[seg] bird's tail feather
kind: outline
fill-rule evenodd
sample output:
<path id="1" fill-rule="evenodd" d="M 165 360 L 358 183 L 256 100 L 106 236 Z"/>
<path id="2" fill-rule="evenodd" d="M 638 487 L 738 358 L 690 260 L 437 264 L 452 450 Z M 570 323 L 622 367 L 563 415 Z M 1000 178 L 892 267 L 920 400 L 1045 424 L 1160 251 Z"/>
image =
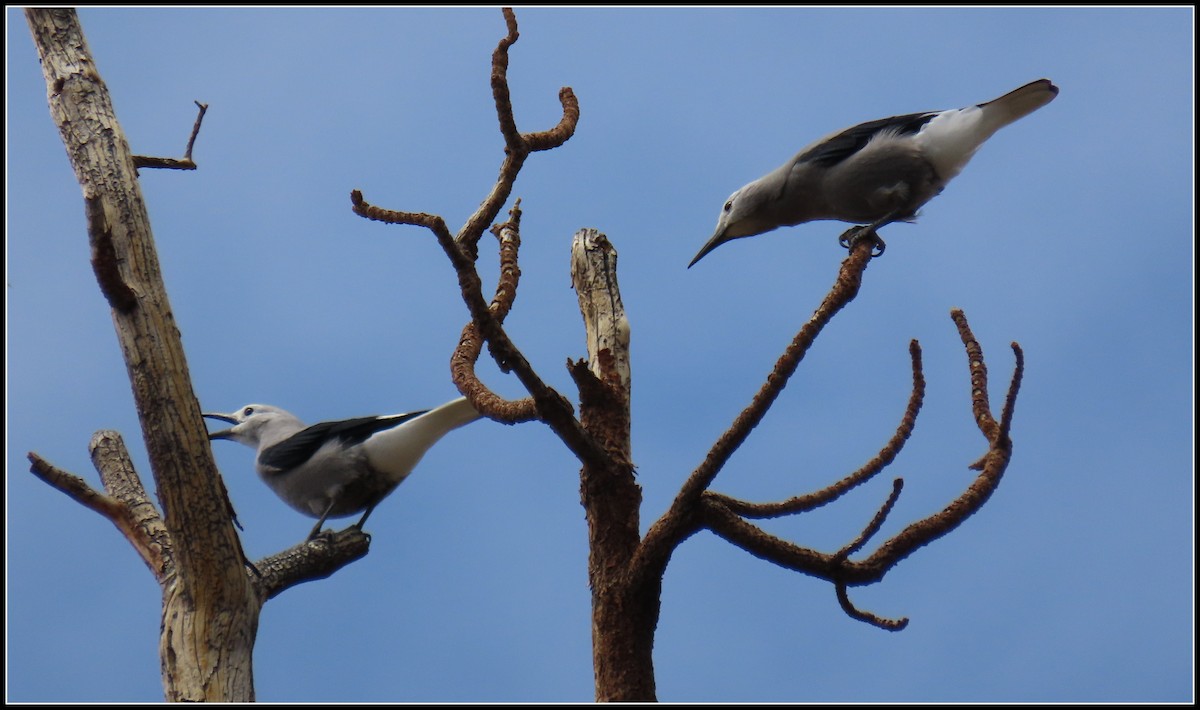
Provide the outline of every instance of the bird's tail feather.
<path id="1" fill-rule="evenodd" d="M 401 479 L 406 476 L 428 450 L 449 432 L 476 420 L 481 417 L 465 397 L 461 397 L 427 412 L 395 428 L 377 433 L 368 439 L 365 446 L 371 464 L 377 468 Z"/>
<path id="2" fill-rule="evenodd" d="M 980 105 L 986 126 L 990 134 L 1046 105 L 1057 96 L 1059 90 L 1049 79 L 1039 79 L 1014 90 L 998 98 Z"/>
<path id="3" fill-rule="evenodd" d="M 944 183 L 955 177 L 980 146 L 1000 129 L 1049 103 L 1058 94 L 1058 89 L 1048 79 L 1039 79 L 989 102 L 961 109 L 939 112 L 918 134 L 917 138 Z"/>
<path id="4" fill-rule="evenodd" d="M 447 427 L 444 431 L 449 431 L 479 419 L 482 415 L 472 406 L 466 397 L 459 397 L 428 412 L 426 416 L 432 418 L 441 425 Z"/>

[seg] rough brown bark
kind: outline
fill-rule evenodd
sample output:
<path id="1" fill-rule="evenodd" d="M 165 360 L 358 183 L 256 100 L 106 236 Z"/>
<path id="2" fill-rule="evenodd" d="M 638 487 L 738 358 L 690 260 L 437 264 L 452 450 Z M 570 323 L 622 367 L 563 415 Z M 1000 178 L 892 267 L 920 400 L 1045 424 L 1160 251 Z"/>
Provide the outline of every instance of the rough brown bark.
<path id="1" fill-rule="evenodd" d="M 94 268 L 100 288 L 111 306 L 113 322 L 125 360 L 169 540 L 170 554 L 152 567 L 163 588 L 162 632 L 160 643 L 164 687 L 167 700 L 245 701 L 254 699 L 251 658 L 260 604 L 247 573 L 225 494 L 211 455 L 180 338 L 163 282 L 132 153 L 117 120 L 108 91 L 99 74 L 74 9 L 26 9 L 47 84 L 50 111 L 82 189 Z"/>
<path id="2" fill-rule="evenodd" d="M 635 480 L 630 447 L 630 407 L 631 377 L 629 355 L 630 331 L 617 284 L 617 253 L 607 239 L 595 229 L 584 229 L 575 235 L 572 247 L 572 278 L 585 324 L 589 360 L 571 364 L 571 371 L 580 391 L 580 422 L 607 454 L 602 461 L 585 461 L 581 473 L 581 499 L 585 510 L 589 534 L 589 581 L 592 591 L 592 630 L 596 701 L 648 701 L 656 699 L 652 657 L 653 633 L 658 621 L 659 602 L 657 594 L 640 596 L 631 582 L 630 564 L 640 543 L 639 518 L 642 491 Z"/>

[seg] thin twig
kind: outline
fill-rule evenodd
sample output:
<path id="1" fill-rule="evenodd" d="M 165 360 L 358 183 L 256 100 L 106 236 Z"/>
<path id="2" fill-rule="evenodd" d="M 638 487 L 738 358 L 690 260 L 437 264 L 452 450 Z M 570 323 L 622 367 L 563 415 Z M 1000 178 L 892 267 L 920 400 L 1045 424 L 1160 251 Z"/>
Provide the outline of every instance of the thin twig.
<path id="1" fill-rule="evenodd" d="M 191 161 L 194 144 L 196 140 L 205 114 L 209 106 L 198 101 L 194 101 L 199 110 L 198 114 L 186 147 L 184 156 L 185 160 Z"/>
<path id="2" fill-rule="evenodd" d="M 135 168 L 150 168 L 188 170 L 194 170 L 198 168 L 192 157 L 192 151 L 208 106 L 198 101 L 194 101 L 199 110 L 182 159 L 164 158 L 136 155 L 132 156 Z"/>
<path id="3" fill-rule="evenodd" d="M 1002 411 L 998 436 L 1003 440 L 1008 439 L 1017 396 L 1023 376 L 1024 364 L 1023 352 L 1019 344 L 1015 341 L 1011 343 L 1016 362 L 1013 374 Z"/>
<path id="4" fill-rule="evenodd" d="M 962 310 L 956 308 L 951 311 L 951 316 L 957 326 L 961 340 L 966 348 L 972 389 L 971 396 L 973 414 L 980 430 L 989 441 L 993 440 L 998 426 L 991 413 L 989 403 L 987 369 L 983 359 L 982 349 L 972 332 Z"/>
<path id="5" fill-rule="evenodd" d="M 893 484 L 893 489 L 889 496 L 873 518 L 856 539 L 852 541 L 835 553 L 834 557 L 844 560 L 862 548 L 880 529 L 896 503 L 903 488 L 903 479 L 895 478 Z"/>

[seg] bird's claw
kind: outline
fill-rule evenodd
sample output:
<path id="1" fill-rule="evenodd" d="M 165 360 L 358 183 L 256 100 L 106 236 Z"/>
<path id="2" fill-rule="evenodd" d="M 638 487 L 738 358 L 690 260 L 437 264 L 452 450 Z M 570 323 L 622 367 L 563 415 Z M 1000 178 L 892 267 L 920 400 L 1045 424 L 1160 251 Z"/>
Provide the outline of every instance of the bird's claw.
<path id="1" fill-rule="evenodd" d="M 873 242 L 871 257 L 874 258 L 881 256 L 884 252 L 886 248 L 886 243 L 881 239 L 877 233 L 868 226 L 855 226 L 843 233 L 839 238 L 839 244 L 845 249 L 850 250 L 861 241 L 870 240 Z"/>

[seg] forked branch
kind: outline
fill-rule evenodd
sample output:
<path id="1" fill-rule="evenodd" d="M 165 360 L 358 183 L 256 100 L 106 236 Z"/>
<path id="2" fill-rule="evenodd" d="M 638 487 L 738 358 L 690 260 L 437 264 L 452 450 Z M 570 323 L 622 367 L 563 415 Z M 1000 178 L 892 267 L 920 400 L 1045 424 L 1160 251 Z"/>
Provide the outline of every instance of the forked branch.
<path id="1" fill-rule="evenodd" d="M 801 573 L 828 580 L 835 585 L 841 605 L 851 617 L 891 630 L 904 629 L 907 619 L 891 620 L 858 609 L 848 600 L 847 587 L 874 583 L 912 552 L 948 533 L 981 508 L 998 484 L 1011 454 L 1009 428 L 1023 370 L 1023 355 L 1014 342 L 1017 363 L 999 422 L 992 414 L 988 400 L 987 372 L 982 351 L 960 310 L 951 313 L 967 353 L 971 384 L 973 416 L 989 445 L 989 450 L 973 467 L 981 472 L 962 495 L 940 512 L 907 526 L 865 559 L 857 562 L 849 559 L 876 534 L 901 493 L 902 479 L 897 479 L 889 497 L 857 538 L 833 554 L 809 549 L 767 533 L 747 519 L 776 517 L 806 512 L 826 504 L 874 477 L 893 462 L 913 430 L 925 391 L 919 343 L 910 343 L 914 388 L 897 430 L 878 455 L 863 467 L 822 490 L 776 502 L 759 503 L 744 501 L 708 490 L 718 471 L 757 423 L 783 387 L 823 325 L 855 295 L 870 254 L 870 243 L 855 244 L 830 294 L 796 336 L 757 395 L 714 446 L 708 456 L 687 481 L 666 513 L 651 527 L 638 550 L 631 571 L 636 584 L 649 584 L 660 578 L 675 547 L 699 530 L 707 529 L 756 556 Z"/>
<path id="2" fill-rule="evenodd" d="M 432 232 L 455 270 L 463 299 L 471 316 L 452 358 L 451 369 L 456 385 L 480 412 L 495 420 L 508 423 L 539 419 L 548 424 L 581 461 L 605 461 L 606 452 L 591 439 L 574 416 L 573 408 L 567 399 L 546 384 L 503 329 L 503 321 L 515 298 L 520 271 L 518 263 L 520 211 L 519 204 L 512 209 L 509 221 L 492 229 L 500 243 L 501 276 L 491 303 L 485 301 L 480 277 L 475 265 L 479 241 L 511 194 L 517 176 L 529 153 L 557 148 L 573 135 L 579 116 L 579 104 L 569 86 L 561 89 L 558 95 L 564 111 L 558 125 L 547 131 L 522 134 L 516 126 L 507 76 L 510 49 L 519 37 L 515 15 L 510 8 L 503 8 L 507 31 L 492 54 L 491 83 L 500 131 L 505 141 L 505 154 L 497 180 L 474 214 L 469 218 L 457 235 L 452 235 L 441 216 L 385 209 L 368 203 L 358 189 L 351 192 L 353 211 L 362 217 L 391 224 L 422 226 Z M 500 370 L 514 373 L 532 397 L 527 400 L 505 401 L 481 383 L 473 370 L 485 341 Z"/>
<path id="3" fill-rule="evenodd" d="M 54 466 L 37 454 L 30 451 L 31 471 L 47 484 L 110 521 L 129 542 L 160 583 L 173 567 L 170 539 L 161 517 L 142 484 L 120 434 L 114 431 L 100 431 L 93 436 L 89 448 L 94 466 L 99 473 L 104 492 L 93 489 L 84 479 Z"/>
<path id="4" fill-rule="evenodd" d="M 834 286 L 810 319 L 801 329 L 780 358 L 764 384 L 748 406 L 714 445 L 703 463 L 698 467 L 684 484 L 675 502 L 685 501 L 693 504 L 703 491 L 707 489 L 723 466 L 761 420 L 781 392 L 819 334 L 837 313 L 857 295 L 865 269 L 871 258 L 872 242 L 863 239 L 854 247 L 842 266 Z"/>
<path id="5" fill-rule="evenodd" d="M 873 244 L 868 240 L 861 240 L 851 248 L 849 255 L 842 265 L 834 285 L 808 322 L 803 326 L 781 356 L 763 386 L 711 449 L 706 458 L 684 483 L 670 507 L 648 530 L 631 564 L 630 570 L 633 586 L 653 584 L 660 580 L 675 548 L 693 534 L 706 525 L 705 518 L 710 511 L 724 512 L 737 517 L 724 503 L 733 499 L 705 493 L 722 467 L 765 415 L 821 331 L 834 315 L 857 295 L 865 269 L 870 261 Z M 823 504 L 809 500 L 790 504 L 802 506 Z M 850 483 L 846 491 L 858 484 Z"/>
<path id="6" fill-rule="evenodd" d="M 870 480 L 894 460 L 913 431 L 925 392 L 925 382 L 922 370 L 921 348 L 918 342 L 914 340 L 909 343 L 912 363 L 913 386 L 908 405 L 896 432 L 879 454 L 861 468 L 835 483 L 819 491 L 794 497 L 780 502 L 754 503 L 744 501 L 707 490 L 704 495 L 717 501 L 730 510 L 746 518 L 770 518 L 809 511 L 830 503 L 856 487 Z"/>

